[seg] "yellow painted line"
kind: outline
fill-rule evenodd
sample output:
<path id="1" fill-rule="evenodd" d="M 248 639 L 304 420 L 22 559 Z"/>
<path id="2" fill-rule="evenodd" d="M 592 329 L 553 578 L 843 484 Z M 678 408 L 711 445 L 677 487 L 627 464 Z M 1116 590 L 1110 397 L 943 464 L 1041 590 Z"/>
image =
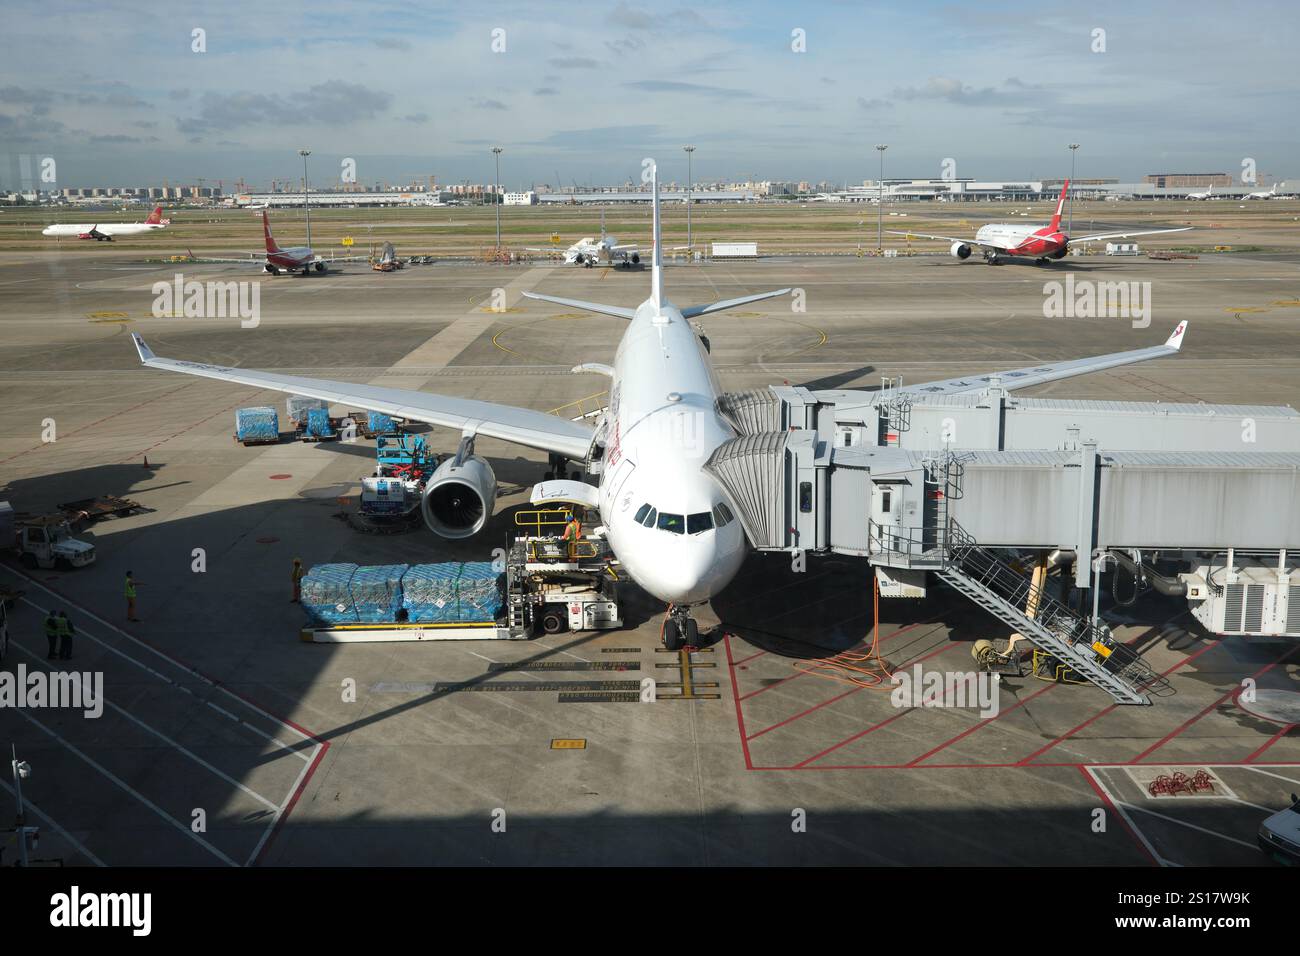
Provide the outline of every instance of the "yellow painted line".
<path id="1" fill-rule="evenodd" d="M 499 336 L 508 330 L 502 329 L 492 337 L 492 344 L 499 349 L 510 354 L 519 354 L 514 350 L 501 344 L 498 340 Z"/>
<path id="2" fill-rule="evenodd" d="M 489 307 L 482 307 L 479 311 L 487 313 L 496 314 L 516 313 L 524 311 L 523 309 L 507 307 L 509 308 L 500 309 Z"/>
<path id="3" fill-rule="evenodd" d="M 1232 306 L 1224 308 L 1224 312 L 1232 314 L 1237 313 L 1266 313 L 1268 309 L 1260 307 L 1237 307 Z"/>
<path id="4" fill-rule="evenodd" d="M 586 739 L 575 739 L 558 738 L 550 740 L 550 750 L 586 750 Z"/>
<path id="5" fill-rule="evenodd" d="M 127 320 L 131 317 L 129 313 L 120 311 L 99 311 L 86 314 L 88 318 L 94 320 Z"/>
<path id="6" fill-rule="evenodd" d="M 819 337 L 819 341 L 812 345 L 796 352 L 792 353 L 789 357 L 798 356 L 817 349 L 824 345 L 828 340 L 828 336 L 826 332 L 818 328 L 795 322 L 796 325 L 808 329 L 817 333 Z"/>
<path id="7" fill-rule="evenodd" d="M 1300 307 L 1300 300 L 1274 300 L 1270 305 L 1282 307 Z"/>

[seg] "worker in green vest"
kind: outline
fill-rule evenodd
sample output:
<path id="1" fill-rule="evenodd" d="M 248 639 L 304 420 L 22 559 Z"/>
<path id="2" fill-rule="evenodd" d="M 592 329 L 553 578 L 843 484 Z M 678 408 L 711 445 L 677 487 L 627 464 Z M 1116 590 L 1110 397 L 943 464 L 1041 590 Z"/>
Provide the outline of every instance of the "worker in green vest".
<path id="1" fill-rule="evenodd" d="M 43 625 L 48 647 L 47 659 L 53 660 L 57 658 L 59 634 L 59 619 L 53 610 L 50 610 L 44 620 Z"/>
<path id="2" fill-rule="evenodd" d="M 139 622 L 135 615 L 136 589 L 136 584 L 133 578 L 133 573 L 128 570 L 125 581 L 124 593 L 127 603 L 127 619 L 131 622 Z"/>
<path id="3" fill-rule="evenodd" d="M 58 624 L 59 644 L 59 659 L 69 661 L 72 657 L 72 646 L 75 629 L 68 616 L 66 610 L 59 612 Z"/>

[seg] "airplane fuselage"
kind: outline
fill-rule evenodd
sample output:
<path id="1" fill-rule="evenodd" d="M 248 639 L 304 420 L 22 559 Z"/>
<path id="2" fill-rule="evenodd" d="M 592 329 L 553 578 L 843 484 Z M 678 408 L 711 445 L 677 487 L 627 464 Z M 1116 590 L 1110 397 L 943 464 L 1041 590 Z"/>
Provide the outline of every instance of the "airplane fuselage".
<path id="1" fill-rule="evenodd" d="M 1068 236 L 1050 227 L 1035 227 L 1022 224 L 1002 223 L 984 225 L 977 231 L 976 238 L 977 242 L 995 247 L 1007 255 L 1034 257 L 1059 258 L 1065 254 L 1069 241 Z"/>
<path id="2" fill-rule="evenodd" d="M 108 223 L 106 224 L 57 224 L 51 225 L 42 230 L 42 235 L 53 237 L 68 237 L 99 240 L 122 236 L 129 236 L 141 234 L 164 227 L 163 223 Z"/>
<path id="3" fill-rule="evenodd" d="M 713 451 L 736 434 L 715 409 L 720 386 L 698 333 L 671 303 L 663 301 L 658 311 L 649 299 L 638 308 L 616 352 L 606 424 L 606 444 L 600 490 L 601 513 L 611 546 L 634 580 L 653 595 L 670 604 L 688 606 L 709 600 L 733 580 L 746 555 L 743 529 L 720 486 L 702 468 Z M 720 524 L 717 505 L 724 502 L 733 519 Z"/>

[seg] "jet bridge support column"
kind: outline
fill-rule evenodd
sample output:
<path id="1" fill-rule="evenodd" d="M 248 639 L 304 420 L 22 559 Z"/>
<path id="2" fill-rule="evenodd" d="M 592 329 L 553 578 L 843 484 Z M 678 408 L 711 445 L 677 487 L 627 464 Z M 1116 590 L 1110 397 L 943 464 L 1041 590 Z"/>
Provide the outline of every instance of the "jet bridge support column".
<path id="1" fill-rule="evenodd" d="M 1098 447 L 1096 441 L 1087 441 L 1082 444 L 1079 451 L 1080 461 L 1078 508 L 1078 520 L 1075 553 L 1075 587 L 1085 589 L 1091 586 L 1089 562 L 1083 556 L 1093 554 L 1096 541 L 1096 530 Z"/>

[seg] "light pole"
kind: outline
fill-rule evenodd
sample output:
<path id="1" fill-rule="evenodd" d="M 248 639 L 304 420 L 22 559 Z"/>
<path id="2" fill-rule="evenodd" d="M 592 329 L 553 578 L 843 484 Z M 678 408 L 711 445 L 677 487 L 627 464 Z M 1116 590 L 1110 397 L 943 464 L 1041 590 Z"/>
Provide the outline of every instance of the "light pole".
<path id="1" fill-rule="evenodd" d="M 308 188 L 307 165 L 307 159 L 311 151 L 307 149 L 299 149 L 298 154 L 303 158 L 304 174 L 303 180 L 304 186 L 304 206 L 306 221 L 307 246 L 311 247 L 310 216 L 309 211 Z"/>
<path id="2" fill-rule="evenodd" d="M 888 147 L 888 144 L 878 144 L 874 147 L 879 153 L 880 160 L 878 186 L 878 243 L 877 248 L 878 252 L 883 252 L 883 204 L 884 194 L 883 171 L 884 154 Z"/>
<path id="3" fill-rule="evenodd" d="M 499 251 L 501 247 L 499 185 L 499 157 L 503 149 L 498 146 L 494 146 L 491 151 L 493 152 L 495 165 L 493 199 L 496 210 L 496 246 Z"/>
<path id="4" fill-rule="evenodd" d="M 692 246 L 691 209 L 692 199 L 692 194 L 691 190 L 692 180 L 691 172 L 692 166 L 692 155 L 696 147 L 692 145 L 687 145 L 682 148 L 687 153 L 688 163 L 687 206 L 687 216 L 688 238 L 687 246 L 689 251 Z"/>
<path id="5" fill-rule="evenodd" d="M 1074 185 L 1076 152 L 1080 145 L 1077 143 L 1071 143 L 1067 145 L 1071 152 L 1071 168 L 1070 187 L 1067 198 L 1069 199 L 1069 210 L 1067 230 L 1067 234 L 1072 232 L 1072 219 L 1073 205 L 1072 196 Z"/>
<path id="6" fill-rule="evenodd" d="M 16 802 L 17 814 L 14 833 L 17 837 L 19 856 L 19 866 L 28 867 L 28 837 L 38 838 L 38 828 L 26 826 L 25 813 L 25 806 L 22 791 L 21 780 L 30 776 L 32 767 L 26 762 L 19 762 L 16 755 L 16 745 L 11 745 L 12 760 L 11 766 Z"/>

